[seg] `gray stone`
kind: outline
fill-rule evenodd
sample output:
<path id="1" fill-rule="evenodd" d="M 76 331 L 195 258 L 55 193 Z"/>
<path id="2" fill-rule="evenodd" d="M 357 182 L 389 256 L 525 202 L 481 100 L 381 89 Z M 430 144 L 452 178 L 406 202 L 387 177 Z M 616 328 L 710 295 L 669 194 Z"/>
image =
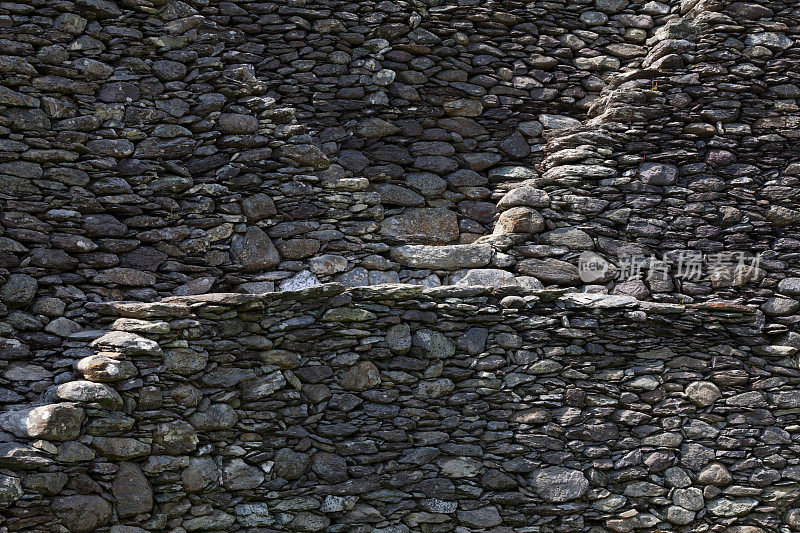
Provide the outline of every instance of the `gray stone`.
<path id="1" fill-rule="evenodd" d="M 386 341 L 387 345 L 392 352 L 397 355 L 405 355 L 410 349 L 412 345 L 412 339 L 409 325 L 404 323 L 400 323 L 389 328 L 386 334 Z"/>
<path id="2" fill-rule="evenodd" d="M 237 458 L 228 462 L 223 469 L 223 483 L 226 488 L 230 490 L 244 490 L 253 489 L 259 486 L 263 481 L 265 477 L 263 472 L 259 468 L 250 465 L 241 459 Z"/>
<path id="3" fill-rule="evenodd" d="M 761 308 L 764 313 L 771 316 L 784 316 L 794 314 L 800 307 L 800 301 L 788 298 L 774 297 L 769 299 L 761 305 Z"/>
<path id="4" fill-rule="evenodd" d="M 536 234 L 542 232 L 545 228 L 545 223 L 543 218 L 539 212 L 533 209 L 526 207 L 512 207 L 501 214 L 494 227 L 493 234 L 497 235 L 518 233 L 521 234 Z"/>
<path id="5" fill-rule="evenodd" d="M 462 285 L 466 286 L 475 285 L 482 286 L 501 287 L 509 285 L 517 285 L 516 279 L 514 275 L 505 270 L 499 269 L 472 269 L 462 273 L 455 274 L 452 282 L 456 285 Z"/>
<path id="6" fill-rule="evenodd" d="M 545 114 L 540 114 L 538 117 L 539 121 L 545 129 L 566 129 L 578 127 L 581 124 L 579 120 L 569 117 L 561 115 Z"/>
<path id="7" fill-rule="evenodd" d="M 527 259 L 520 262 L 517 267 L 520 272 L 534 277 L 547 284 L 576 285 L 580 283 L 579 271 L 577 267 L 567 262 L 551 258 L 543 259 Z"/>
<path id="8" fill-rule="evenodd" d="M 437 270 L 454 270 L 464 268 L 479 268 L 487 265 L 491 262 L 493 251 L 490 245 L 467 245 L 430 246 L 424 245 L 408 245 L 391 248 L 390 255 L 393 260 L 405 266 L 416 268 L 427 268 Z"/>
<path id="9" fill-rule="evenodd" d="M 281 259 L 278 251 L 266 233 L 260 227 L 250 227 L 243 236 L 236 236 L 232 241 L 230 250 L 233 260 L 241 264 L 243 269 L 247 272 L 252 272 L 271 269 L 279 264 Z"/>
<path id="10" fill-rule="evenodd" d="M 184 489 L 188 492 L 196 492 L 205 488 L 210 485 L 218 483 L 220 479 L 220 472 L 216 464 L 212 458 L 208 457 L 193 457 L 187 467 L 181 471 L 180 477 Z"/>
<path id="11" fill-rule="evenodd" d="M 379 118 L 369 118 L 360 122 L 356 128 L 356 133 L 361 137 L 370 139 L 379 138 L 398 133 L 401 129 L 391 123 Z"/>
<path id="12" fill-rule="evenodd" d="M 181 420 L 164 423 L 158 425 L 154 433 L 153 438 L 154 443 L 161 445 L 165 453 L 169 455 L 179 455 L 189 453 L 195 450 L 199 441 L 195 429 L 188 422 Z"/>
<path id="13" fill-rule="evenodd" d="M 209 514 L 192 518 L 183 521 L 182 526 L 187 531 L 199 531 L 203 532 L 218 531 L 224 531 L 231 527 L 236 522 L 236 517 L 221 510 L 214 510 Z"/>
<path id="14" fill-rule="evenodd" d="M 0 288 L 0 301 L 11 307 L 25 307 L 32 303 L 35 297 L 38 286 L 36 279 L 25 274 L 12 274 L 7 278 L 5 283 Z"/>
<path id="15" fill-rule="evenodd" d="M 423 329 L 416 332 L 412 339 L 412 346 L 420 350 L 425 357 L 431 359 L 447 359 L 451 357 L 455 354 L 455 348 L 452 342 L 446 336 L 439 332 L 427 329 Z"/>
<path id="16" fill-rule="evenodd" d="M 268 526 L 275 524 L 275 519 L 271 516 L 268 504 L 264 503 L 243 503 L 235 506 L 234 510 L 237 518 L 237 522 L 246 527 Z"/>
<path id="17" fill-rule="evenodd" d="M 228 404 L 222 403 L 211 404 L 205 411 L 195 413 L 189 418 L 189 422 L 198 430 L 213 431 L 233 428 L 239 419 L 236 410 Z"/>
<path id="18" fill-rule="evenodd" d="M 344 256 L 329 254 L 324 254 L 312 258 L 309 260 L 310 270 L 312 273 L 320 275 L 332 275 L 347 270 L 348 260 Z"/>
<path id="19" fill-rule="evenodd" d="M 64 401 L 73 402 L 86 403 L 90 405 L 94 404 L 104 409 L 113 410 L 118 410 L 122 408 L 123 404 L 122 397 L 113 389 L 107 385 L 100 383 L 95 383 L 90 381 L 81 380 L 60 384 L 56 390 L 55 395 L 59 399 Z"/>
<path id="20" fill-rule="evenodd" d="M 497 205 L 498 210 L 504 210 L 517 206 L 540 208 L 545 207 L 549 207 L 551 199 L 547 192 L 527 185 L 523 185 L 512 189 L 501 198 Z"/>
<path id="21" fill-rule="evenodd" d="M 288 448 L 282 448 L 275 454 L 274 461 L 273 471 L 276 476 L 289 480 L 300 478 L 305 473 L 309 466 L 310 462 L 310 457 L 306 454 L 294 451 Z"/>
<path id="22" fill-rule="evenodd" d="M 137 334 L 119 331 L 111 331 L 92 341 L 91 346 L 95 349 L 112 352 L 116 352 L 131 356 L 146 355 L 157 357 L 162 355 L 161 348 L 157 342 Z"/>
<path id="23" fill-rule="evenodd" d="M 477 509 L 466 511 L 460 511 L 456 514 L 459 521 L 469 527 L 478 528 L 487 528 L 497 526 L 502 523 L 502 519 L 496 507 L 494 506 L 486 506 Z"/>
<path id="24" fill-rule="evenodd" d="M 729 517 L 742 516 L 747 514 L 758 505 L 758 500 L 751 498 L 740 498 L 734 499 L 724 498 L 720 498 L 708 502 L 706 507 L 712 515 L 722 517 Z"/>
<path id="25" fill-rule="evenodd" d="M 294 276 L 280 283 L 279 290 L 283 292 L 290 291 L 299 291 L 310 288 L 316 287 L 321 285 L 320 281 L 313 273 L 308 270 L 303 270 Z"/>
<path id="26" fill-rule="evenodd" d="M 447 209 L 435 208 L 420 208 L 408 210 L 399 215 L 389 217 L 381 223 L 380 234 L 387 238 L 403 242 L 421 242 L 433 244 L 443 244 L 457 240 L 459 235 L 458 221 L 456 213 Z"/>
<path id="27" fill-rule="evenodd" d="M 124 461 L 115 475 L 111 488 L 115 501 L 115 506 L 117 513 L 120 518 L 132 517 L 141 513 L 150 512 L 153 506 L 153 491 L 147 479 L 137 465 Z"/>
<path id="28" fill-rule="evenodd" d="M 12 504 L 21 498 L 24 492 L 19 478 L 17 477 L 0 474 L 0 505 L 5 506 Z"/>
<path id="29" fill-rule="evenodd" d="M 580 498 L 585 495 L 589 487 L 589 482 L 585 477 L 581 471 L 559 467 L 548 467 L 536 471 L 531 476 L 531 482 L 537 494 L 545 500 L 552 503 L 561 503 Z"/>
<path id="30" fill-rule="evenodd" d="M 712 404 L 718 399 L 722 397 L 722 395 L 718 387 L 714 383 L 708 382 L 701 381 L 697 382 L 693 382 L 686 387 L 686 394 L 692 402 L 701 407 L 706 407 Z"/>
<path id="31" fill-rule="evenodd" d="M 89 533 L 108 523 L 112 515 L 112 507 L 110 503 L 99 496 L 93 495 L 76 495 L 56 498 L 52 503 L 52 510 L 61 523 L 72 533 Z"/>
<path id="32" fill-rule="evenodd" d="M 57 403 L 7 412 L 0 415 L 0 427 L 16 436 L 25 438 L 64 441 L 73 440 L 78 437 L 85 414 L 84 410 L 72 403 Z"/>
<path id="33" fill-rule="evenodd" d="M 784 33 L 778 32 L 749 33 L 744 41 L 747 46 L 762 46 L 773 49 L 780 50 L 784 50 L 792 46 L 794 41 Z"/>
<path id="34" fill-rule="evenodd" d="M 243 390 L 242 395 L 243 399 L 248 400 L 258 400 L 268 398 L 287 384 L 286 380 L 280 371 L 274 371 L 264 376 L 245 381 L 242 385 Z"/>
<path id="35" fill-rule="evenodd" d="M 312 456 L 311 463 L 311 468 L 316 475 L 320 477 L 323 481 L 330 483 L 335 483 L 342 482 L 348 479 L 347 465 L 345 459 L 338 455 L 326 452 L 317 452 Z"/>
<path id="36" fill-rule="evenodd" d="M 539 237 L 539 242 L 557 246 L 564 246 L 571 249 L 590 250 L 594 248 L 594 243 L 592 237 L 588 234 L 580 229 L 566 227 L 568 228 L 559 228 L 555 230 L 543 233 Z"/>
<path id="37" fill-rule="evenodd" d="M 364 391 L 374 387 L 381 383 L 380 373 L 375 364 L 369 361 L 361 361 L 342 374 L 340 381 L 340 385 L 344 390 L 357 391 Z"/>

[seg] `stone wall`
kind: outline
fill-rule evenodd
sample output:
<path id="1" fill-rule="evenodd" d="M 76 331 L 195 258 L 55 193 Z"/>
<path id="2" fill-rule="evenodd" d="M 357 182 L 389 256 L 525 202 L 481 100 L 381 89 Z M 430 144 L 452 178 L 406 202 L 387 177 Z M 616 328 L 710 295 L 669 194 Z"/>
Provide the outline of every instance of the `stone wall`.
<path id="1" fill-rule="evenodd" d="M 752 533 L 800 528 L 800 456 L 797 449 L 800 377 L 794 347 L 767 344 L 762 334 L 763 315 L 752 308 L 723 303 L 686 306 L 638 301 L 631 297 L 487 287 L 426 288 L 410 285 L 352 288 L 329 284 L 303 291 L 255 295 L 227 294 L 175 297 L 154 303 L 93 304 L 87 309 L 104 328 L 71 336 L 61 359 L 35 361 L 58 376 L 54 379 L 20 370 L 13 388 L 20 396 L 14 409 L 0 416 L 0 426 L 12 440 L 1 443 L 2 525 L 10 531 L 50 531 L 57 522 L 72 532 L 199 531 L 545 531 L 720 530 Z M 11 372 L 29 364 L 23 359 L 8 366 Z"/>
<path id="2" fill-rule="evenodd" d="M 630 2 L 626 0 L 504 2 L 443 4 L 436 2 L 262 2 L 42 0 L 0 5 L 0 24 L 8 30 L 0 44 L 0 291 L 0 332 L 34 349 L 58 345 L 65 336 L 89 323 L 82 317 L 86 302 L 122 300 L 152 301 L 161 297 L 222 291 L 249 292 L 301 288 L 332 280 L 351 286 L 387 283 L 585 286 L 575 270 L 578 254 L 591 249 L 613 264 L 622 250 L 655 255 L 656 266 L 671 265 L 666 277 L 629 284 L 600 279 L 590 290 L 675 302 L 739 297 L 777 312 L 783 326 L 794 325 L 798 304 L 798 159 L 796 150 L 798 38 L 797 8 L 792 0 L 755 3 L 720 1 Z M 686 249 L 702 252 L 765 252 L 758 278 L 748 284 L 726 278 L 685 283 L 675 277 L 673 252 Z"/>

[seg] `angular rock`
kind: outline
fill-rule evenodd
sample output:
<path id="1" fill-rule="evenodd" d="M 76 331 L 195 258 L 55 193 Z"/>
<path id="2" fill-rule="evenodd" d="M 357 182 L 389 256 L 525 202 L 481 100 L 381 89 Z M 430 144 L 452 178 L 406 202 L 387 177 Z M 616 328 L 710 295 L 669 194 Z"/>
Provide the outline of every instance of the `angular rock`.
<path id="1" fill-rule="evenodd" d="M 406 211 L 402 214 L 387 218 L 381 224 L 380 234 L 388 238 L 404 242 L 421 242 L 433 244 L 443 244 L 457 240 L 459 235 L 458 221 L 456 213 L 447 209 L 435 208 L 420 208 Z"/>
<path id="2" fill-rule="evenodd" d="M 538 495 L 548 502 L 555 503 L 562 503 L 580 498 L 585 495 L 589 487 L 589 482 L 581 471 L 559 467 L 548 467 L 536 471 L 531 476 L 531 481 L 534 488 Z"/>
<path id="3" fill-rule="evenodd" d="M 390 255 L 393 260 L 405 266 L 416 268 L 427 268 L 435 270 L 454 270 L 464 268 L 479 268 L 487 265 L 491 262 L 493 251 L 490 245 L 454 245 L 442 246 L 408 245 L 391 248 Z"/>

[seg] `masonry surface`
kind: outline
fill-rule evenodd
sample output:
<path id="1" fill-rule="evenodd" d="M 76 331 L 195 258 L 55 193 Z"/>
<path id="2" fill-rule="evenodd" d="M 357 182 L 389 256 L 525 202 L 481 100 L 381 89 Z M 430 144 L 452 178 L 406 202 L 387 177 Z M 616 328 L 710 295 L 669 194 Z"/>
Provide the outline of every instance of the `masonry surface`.
<path id="1" fill-rule="evenodd" d="M 800 79 L 800 8 L 794 0 L 747 2 L 726 0 L 390 1 L 29 0 L 0 3 L 0 448 L 0 531 L 173 531 L 723 531 L 747 533 L 800 530 L 800 458 L 797 441 L 800 280 Z M 581 277 L 579 258 L 589 252 L 607 274 Z M 625 257 L 642 257 L 640 276 L 617 276 Z M 700 277 L 680 275 L 685 258 L 697 259 Z"/>

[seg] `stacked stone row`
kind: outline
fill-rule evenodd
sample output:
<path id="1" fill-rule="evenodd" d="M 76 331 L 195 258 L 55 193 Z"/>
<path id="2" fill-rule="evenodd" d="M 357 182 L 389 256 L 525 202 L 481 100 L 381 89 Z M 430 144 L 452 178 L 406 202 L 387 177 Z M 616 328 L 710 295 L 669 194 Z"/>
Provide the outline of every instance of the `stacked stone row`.
<path id="1" fill-rule="evenodd" d="M 34 532 L 60 524 L 70 532 L 213 531 L 632 531 L 636 529 L 687 531 L 727 526 L 754 533 L 800 527 L 800 457 L 796 448 L 798 407 L 796 347 L 769 343 L 761 333 L 763 317 L 751 308 L 729 304 L 682 305 L 640 302 L 631 297 L 514 288 L 389 286 L 347 289 L 335 283 L 298 292 L 259 295 L 223 294 L 171 298 L 157 303 L 96 304 L 90 310 L 105 316 L 109 327 L 74 337 L 74 372 L 45 392 L 50 402 L 38 408 L 22 403 L 1 424 L 13 436 L 0 444 L 5 528 Z"/>

